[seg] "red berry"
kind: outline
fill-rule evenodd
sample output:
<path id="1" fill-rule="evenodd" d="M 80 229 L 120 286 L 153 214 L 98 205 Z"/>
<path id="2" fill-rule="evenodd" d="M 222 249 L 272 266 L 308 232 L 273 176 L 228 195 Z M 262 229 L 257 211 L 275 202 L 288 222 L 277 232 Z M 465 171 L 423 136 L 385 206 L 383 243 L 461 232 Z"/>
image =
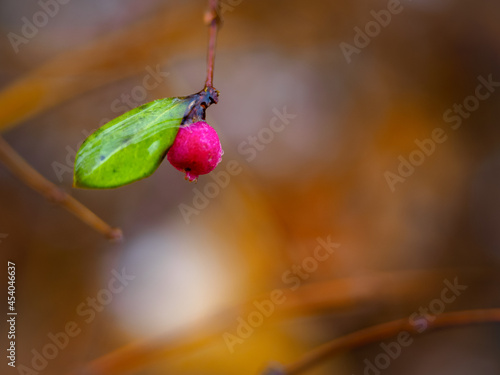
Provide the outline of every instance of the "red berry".
<path id="1" fill-rule="evenodd" d="M 173 144 L 167 154 L 168 161 L 177 169 L 186 173 L 186 179 L 193 181 L 197 180 L 199 175 L 206 174 L 212 171 L 222 159 L 223 152 L 218 135 L 214 129 L 204 121 L 199 121 L 180 128 Z"/>

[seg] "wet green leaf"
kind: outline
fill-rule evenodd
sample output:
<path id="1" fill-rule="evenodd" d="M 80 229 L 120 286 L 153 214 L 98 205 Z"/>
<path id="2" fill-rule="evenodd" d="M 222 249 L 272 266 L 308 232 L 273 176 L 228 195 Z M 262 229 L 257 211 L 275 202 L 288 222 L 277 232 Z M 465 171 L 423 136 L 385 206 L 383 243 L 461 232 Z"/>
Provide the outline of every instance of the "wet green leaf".
<path id="1" fill-rule="evenodd" d="M 160 99 L 131 110 L 106 124 L 87 138 L 80 148 L 76 156 L 74 174 L 74 186 L 82 188 L 102 189 L 118 187 L 149 176 L 156 170 L 174 141 L 183 118 L 195 100 L 195 96 Z"/>

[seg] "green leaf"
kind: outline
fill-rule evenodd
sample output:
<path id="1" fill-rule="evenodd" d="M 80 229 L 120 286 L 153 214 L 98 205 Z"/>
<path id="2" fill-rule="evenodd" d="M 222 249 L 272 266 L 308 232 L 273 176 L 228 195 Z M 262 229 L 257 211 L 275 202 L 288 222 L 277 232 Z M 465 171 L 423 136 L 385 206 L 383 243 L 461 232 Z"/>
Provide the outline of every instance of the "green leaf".
<path id="1" fill-rule="evenodd" d="M 183 118 L 196 100 L 196 95 L 186 97 L 176 97 L 157 100 L 133 109 L 104 125 L 86 139 L 80 148 L 76 156 L 74 174 L 74 187 L 100 189 L 112 188 L 124 185 L 149 176 L 156 170 L 174 141 Z"/>

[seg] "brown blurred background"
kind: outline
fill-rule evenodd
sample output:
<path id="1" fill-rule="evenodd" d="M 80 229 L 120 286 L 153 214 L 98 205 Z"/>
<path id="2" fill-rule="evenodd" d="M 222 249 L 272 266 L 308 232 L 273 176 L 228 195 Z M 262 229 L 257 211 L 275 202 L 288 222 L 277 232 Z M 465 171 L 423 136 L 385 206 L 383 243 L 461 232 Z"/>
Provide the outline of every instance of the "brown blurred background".
<path id="1" fill-rule="evenodd" d="M 112 243 L 60 207 L 44 199 L 0 165 L 0 223 L 2 268 L 9 259 L 17 264 L 17 364 L 32 367 L 33 350 L 41 352 L 50 340 L 48 334 L 63 331 L 68 322 L 75 321 L 81 330 L 43 369 L 42 374 L 67 374 L 108 353 L 145 339 L 147 352 L 214 334 L 201 345 L 165 353 L 124 366 L 132 374 L 257 374 L 271 361 L 290 363 L 315 346 L 352 331 L 394 319 L 405 318 L 442 295 L 445 280 L 455 280 L 468 287 L 445 311 L 499 306 L 500 218 L 500 104 L 498 87 L 454 130 L 442 115 L 476 92 L 480 76 L 500 83 L 500 3 L 496 1 L 401 0 L 400 10 L 348 63 L 339 44 L 354 44 L 355 30 L 374 20 L 372 11 L 388 10 L 388 1 L 305 1 L 223 0 L 224 23 L 219 35 L 214 85 L 220 92 L 220 102 L 208 110 L 207 121 L 218 130 L 225 153 L 214 174 L 226 171 L 229 162 L 238 162 L 239 170 L 201 209 L 195 198 L 215 180 L 209 174 L 191 185 L 166 160 L 152 177 L 115 190 L 89 191 L 72 189 L 72 152 L 93 129 L 134 106 L 162 97 L 188 95 L 204 88 L 207 31 L 202 21 L 207 1 L 113 0 L 60 2 L 44 26 L 15 52 L 8 34 L 22 35 L 23 17 L 30 20 L 43 9 L 38 2 L 0 1 L 0 128 L 6 141 L 38 171 L 125 234 L 122 243 Z M 500 374 L 500 329 L 497 323 L 471 327 L 450 329 L 419 336 L 381 374 Z M 239 316 L 245 319 L 274 288 L 286 292 L 286 300 L 230 353 L 222 334 L 236 334 Z M 383 352 L 378 343 L 334 357 L 312 370 L 311 374 L 364 374 L 366 362 Z M 402 182 L 387 184 L 387 171 L 397 174 L 400 161 L 419 149 L 414 140 L 428 139 L 436 128 L 442 128 L 447 138 Z M 305 276 L 296 290 L 291 290 L 290 271 L 314 254 L 319 238 L 341 244 L 334 253 Z M 85 322 L 88 299 L 105 295 L 114 270 L 123 270 L 135 278 Z M 267 131 L 276 113 L 289 113 L 281 132 Z M 158 87 L 144 90 L 144 78 L 157 70 Z M 104 374 L 105 359 L 84 374 Z M 187 219 L 181 212 L 182 203 L 198 211 Z M 17 373 L 2 360 L 2 373 Z M 250 151 L 249 137 L 257 137 L 259 144 Z M 2 350 L 8 341 L 2 332 Z M 6 300 L 6 285 L 0 294 Z"/>

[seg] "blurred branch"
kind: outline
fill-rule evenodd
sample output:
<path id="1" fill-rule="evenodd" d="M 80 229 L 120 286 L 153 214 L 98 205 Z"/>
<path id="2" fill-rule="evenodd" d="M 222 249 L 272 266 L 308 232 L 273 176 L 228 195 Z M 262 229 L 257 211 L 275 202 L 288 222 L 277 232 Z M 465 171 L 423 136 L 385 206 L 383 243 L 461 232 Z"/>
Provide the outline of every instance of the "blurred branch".
<path id="1" fill-rule="evenodd" d="M 448 272 L 454 275 L 461 274 L 456 270 L 416 271 L 377 274 L 364 277 L 354 277 L 303 285 L 296 291 L 284 290 L 286 302 L 279 306 L 269 320 L 276 320 L 286 316 L 310 314 L 328 308 L 332 310 L 343 310 L 347 307 L 353 307 L 365 302 L 374 301 L 380 302 L 388 299 L 401 302 L 402 299 L 410 295 L 415 297 L 415 293 L 408 293 L 409 290 L 415 291 L 415 286 L 427 285 L 431 286 L 441 282 Z M 89 375 L 119 375 L 136 370 L 156 361 L 187 353 L 217 340 L 222 340 L 222 334 L 231 329 L 237 316 L 246 316 L 255 309 L 254 302 L 269 297 L 269 293 L 253 297 L 242 304 L 226 310 L 201 322 L 194 327 L 179 331 L 175 334 L 166 334 L 143 341 L 132 343 L 100 357 L 71 374 L 76 375 L 82 373 Z M 427 300 L 430 296 L 422 293 L 421 298 Z"/>
<path id="2" fill-rule="evenodd" d="M 0 90 L 0 133 L 52 108 L 90 91 L 140 73 L 149 64 L 155 66 L 174 56 L 181 56 L 187 53 L 194 53 L 206 47 L 206 41 L 199 28 L 186 26 L 199 23 L 199 3 L 187 2 L 176 2 L 174 6 L 168 6 L 153 16 L 91 41 L 87 44 L 70 49 L 52 58 L 37 68 Z M 225 37 L 224 45 L 228 47 L 244 45 L 249 50 L 261 43 L 262 38 L 282 45 L 288 41 L 282 33 L 267 33 L 262 28 L 253 28 L 251 33 L 246 32 L 245 28 L 234 28 Z M 305 23 L 295 25 L 293 43 L 289 43 L 289 48 L 294 51 L 300 50 L 300 45 L 318 37 L 316 29 Z M 219 12 L 216 22 L 221 20 Z"/>
<path id="3" fill-rule="evenodd" d="M 472 310 L 446 313 L 436 316 L 435 321 L 428 321 L 427 329 L 423 332 L 418 332 L 413 324 L 411 324 L 408 318 L 401 319 L 367 328 L 333 340 L 311 351 L 295 362 L 282 368 L 270 369 L 268 373 L 294 375 L 302 373 L 321 363 L 323 361 L 341 352 L 357 348 L 395 336 L 401 332 L 406 331 L 413 334 L 424 333 L 440 328 L 461 326 L 482 323 L 500 322 L 500 308 L 488 309 Z"/>
<path id="4" fill-rule="evenodd" d="M 70 375 L 77 375 L 81 374 L 92 375 L 122 375 L 144 367 L 159 360 L 184 354 L 191 352 L 196 349 L 201 348 L 219 338 L 224 327 L 220 324 L 227 321 L 228 317 L 217 316 L 187 329 L 179 331 L 175 334 L 164 335 L 156 338 L 137 342 L 127 345 L 94 360 L 89 363 L 82 368 L 75 369 Z"/>
<path id="5" fill-rule="evenodd" d="M 0 136 L 0 160 L 10 171 L 34 190 L 40 193 L 48 199 L 61 205 L 81 220 L 108 238 L 117 240 L 122 238 L 122 234 L 121 229 L 113 228 L 106 223 L 81 203 L 60 189 L 41 175 L 34 169 Z"/>
<path id="6" fill-rule="evenodd" d="M 143 21 L 95 40 L 86 45 L 80 46 L 60 54 L 22 77 L 0 91 L 0 133 L 45 111 L 86 92 L 134 75 L 143 70 L 149 64 L 156 66 L 164 59 L 201 46 L 201 42 L 196 28 L 192 28 L 187 31 L 185 26 L 199 19 L 198 7 L 188 2 L 176 4 L 175 10 L 168 7 L 162 12 Z"/>

